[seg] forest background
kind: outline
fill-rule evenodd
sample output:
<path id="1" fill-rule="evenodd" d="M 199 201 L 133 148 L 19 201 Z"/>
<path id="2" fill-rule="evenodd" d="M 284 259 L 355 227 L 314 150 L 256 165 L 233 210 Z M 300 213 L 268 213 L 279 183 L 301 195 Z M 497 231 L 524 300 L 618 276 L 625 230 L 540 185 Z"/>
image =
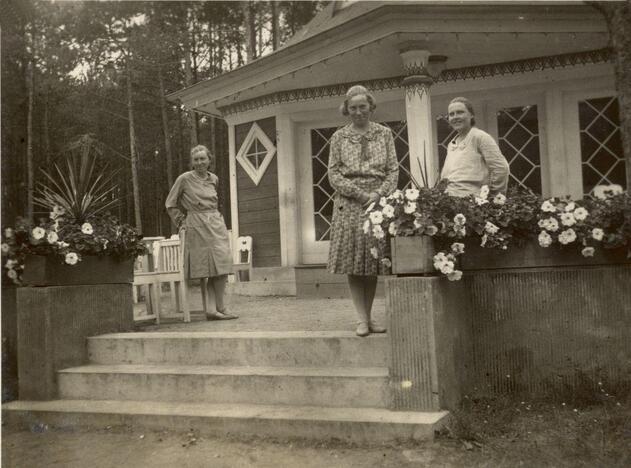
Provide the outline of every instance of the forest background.
<path id="1" fill-rule="evenodd" d="M 117 170 L 117 194 L 121 201 L 113 211 L 122 221 L 138 227 L 144 236 L 169 235 L 174 232 L 164 208 L 164 200 L 175 178 L 189 168 L 189 149 L 196 144 L 206 144 L 216 157 L 215 171 L 220 179 L 220 208 L 230 226 L 227 126 L 221 118 L 188 111 L 164 98 L 170 93 L 223 73 L 277 49 L 320 10 L 326 2 L 316 1 L 129 1 L 119 2 L 16 0 L 1 0 L 1 124 L 2 226 L 12 225 L 19 215 L 35 219 L 49 214 L 32 202 L 37 183 L 45 178 L 40 169 L 50 170 L 69 153 L 89 152 L 97 155 L 100 169 Z"/>

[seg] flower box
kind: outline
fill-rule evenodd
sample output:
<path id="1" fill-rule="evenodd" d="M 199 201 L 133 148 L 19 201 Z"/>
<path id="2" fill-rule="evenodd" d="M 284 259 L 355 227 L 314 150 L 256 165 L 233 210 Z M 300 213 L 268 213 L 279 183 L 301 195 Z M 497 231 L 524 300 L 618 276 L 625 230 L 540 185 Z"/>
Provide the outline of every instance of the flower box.
<path id="1" fill-rule="evenodd" d="M 540 247 L 536 241 L 528 241 L 520 246 L 514 246 L 507 250 L 481 247 L 477 242 L 467 241 L 465 249 L 465 253 L 458 257 L 461 269 L 467 271 L 498 269 L 533 268 L 584 266 L 590 266 L 620 264 L 631 264 L 631 259 L 626 257 L 626 249 L 596 249 L 593 257 L 584 257 L 579 246 L 575 244 L 562 247 L 555 245 L 546 248 Z"/>
<path id="2" fill-rule="evenodd" d="M 433 266 L 434 244 L 433 239 L 428 236 L 422 236 L 396 237 L 391 238 L 392 274 L 438 274 Z"/>
<path id="3" fill-rule="evenodd" d="M 61 263 L 58 257 L 38 255 L 28 255 L 25 260 L 25 265 L 22 280 L 24 285 L 31 286 L 91 285 L 96 284 L 110 284 L 133 283 L 133 260 L 129 259 L 120 261 L 112 257 L 104 256 L 83 256 L 81 261 L 74 265 Z"/>

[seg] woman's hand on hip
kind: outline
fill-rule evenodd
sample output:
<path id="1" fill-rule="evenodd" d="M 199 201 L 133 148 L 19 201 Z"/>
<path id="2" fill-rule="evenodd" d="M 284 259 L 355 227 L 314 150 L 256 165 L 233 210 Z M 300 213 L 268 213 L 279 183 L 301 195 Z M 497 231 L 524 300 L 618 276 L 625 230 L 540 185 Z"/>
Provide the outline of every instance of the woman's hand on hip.
<path id="1" fill-rule="evenodd" d="M 381 197 L 381 195 L 377 192 L 371 192 L 368 197 L 368 199 L 364 202 L 363 207 L 367 207 L 372 203 L 377 203 Z"/>

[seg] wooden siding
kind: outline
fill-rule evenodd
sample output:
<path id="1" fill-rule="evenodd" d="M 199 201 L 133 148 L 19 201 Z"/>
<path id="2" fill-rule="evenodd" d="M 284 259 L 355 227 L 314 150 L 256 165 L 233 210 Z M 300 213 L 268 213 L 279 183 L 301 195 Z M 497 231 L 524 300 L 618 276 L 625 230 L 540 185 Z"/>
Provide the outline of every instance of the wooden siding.
<path id="1" fill-rule="evenodd" d="M 243 236 L 248 235 L 253 237 L 253 266 L 258 267 L 272 267 L 281 265 L 281 257 L 278 188 L 277 156 L 275 155 L 257 187 L 237 161 L 237 181 L 239 228 L 239 235 Z M 276 146 L 276 125 L 274 116 L 256 122 L 259 126 Z M 235 126 L 235 146 L 238 153 L 253 123 L 247 123 Z"/>

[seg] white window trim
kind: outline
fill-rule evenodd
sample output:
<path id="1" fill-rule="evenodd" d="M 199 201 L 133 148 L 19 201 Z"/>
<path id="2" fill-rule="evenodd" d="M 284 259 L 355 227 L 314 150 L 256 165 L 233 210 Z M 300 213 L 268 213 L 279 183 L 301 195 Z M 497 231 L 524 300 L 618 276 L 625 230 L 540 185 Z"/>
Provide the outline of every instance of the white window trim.
<path id="1" fill-rule="evenodd" d="M 258 186 L 261 180 L 273 158 L 276 152 L 276 148 L 272 141 L 267 136 L 263 130 L 254 121 L 247 135 L 236 156 L 236 159 L 240 164 L 243 169 L 249 176 L 256 186 Z M 267 152 L 258 169 L 255 168 L 247 158 L 246 155 L 248 151 L 255 139 L 258 139 L 261 144 L 266 148 Z"/>

